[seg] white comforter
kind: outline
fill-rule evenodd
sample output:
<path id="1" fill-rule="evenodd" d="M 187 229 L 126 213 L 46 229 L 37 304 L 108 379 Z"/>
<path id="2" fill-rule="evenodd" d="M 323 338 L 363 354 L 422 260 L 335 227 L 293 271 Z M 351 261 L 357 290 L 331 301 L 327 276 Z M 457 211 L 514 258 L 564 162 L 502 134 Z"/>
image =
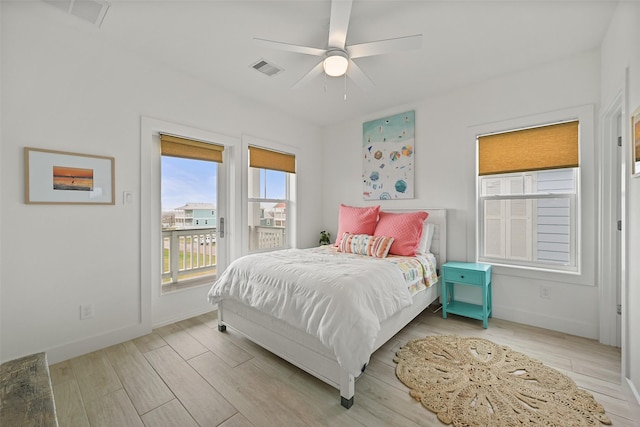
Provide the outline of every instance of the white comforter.
<path id="1" fill-rule="evenodd" d="M 382 321 L 413 302 L 400 270 L 394 265 L 383 260 L 367 257 L 315 251 L 311 249 L 291 249 L 246 256 L 233 262 L 216 281 L 209 292 L 209 302 L 216 303 L 222 299 L 231 298 L 274 316 L 318 338 L 324 345 L 333 350 L 339 364 L 355 376 L 359 375 L 369 360 Z"/>

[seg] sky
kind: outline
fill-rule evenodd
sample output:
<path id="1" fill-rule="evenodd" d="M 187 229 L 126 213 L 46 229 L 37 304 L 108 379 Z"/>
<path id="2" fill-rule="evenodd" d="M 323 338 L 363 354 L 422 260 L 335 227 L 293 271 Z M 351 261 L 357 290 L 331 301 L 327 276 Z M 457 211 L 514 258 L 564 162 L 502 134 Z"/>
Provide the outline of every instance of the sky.
<path id="1" fill-rule="evenodd" d="M 216 205 L 217 195 L 217 176 L 218 164 L 214 162 L 195 160 L 166 156 L 162 156 L 161 171 L 162 178 L 161 183 L 161 203 L 163 211 L 173 210 L 188 203 L 210 203 Z M 285 199 L 285 185 L 284 172 L 267 171 L 261 174 L 261 189 L 263 190 L 265 177 L 268 184 L 266 195 L 261 191 L 261 197 L 280 199 Z"/>
<path id="2" fill-rule="evenodd" d="M 161 173 L 162 177 L 161 188 L 161 203 L 163 211 L 175 209 L 189 203 L 209 203 L 216 204 L 217 194 L 217 172 L 218 164 L 214 162 L 185 159 L 174 157 L 162 156 Z"/>

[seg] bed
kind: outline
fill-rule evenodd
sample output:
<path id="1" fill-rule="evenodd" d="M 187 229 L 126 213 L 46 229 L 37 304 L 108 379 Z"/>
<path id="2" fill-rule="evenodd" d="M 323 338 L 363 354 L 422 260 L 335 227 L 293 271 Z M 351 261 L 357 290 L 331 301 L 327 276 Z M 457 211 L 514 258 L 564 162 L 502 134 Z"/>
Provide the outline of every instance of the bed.
<path id="1" fill-rule="evenodd" d="M 375 260 L 359 255 L 339 253 L 333 246 L 307 249 L 276 251 L 277 253 L 249 255 L 233 262 L 208 292 L 210 302 L 218 305 L 218 331 L 225 332 L 228 326 L 264 348 L 338 389 L 342 406 L 349 409 L 354 403 L 355 381 L 364 371 L 370 355 L 409 323 L 438 297 L 437 275 L 432 273 L 430 286 L 409 287 L 408 302 L 405 294 L 394 297 L 387 282 L 395 282 L 407 278 L 407 272 L 396 266 L 396 274 L 387 265 L 396 261 L 394 256 Z M 328 298 L 318 297 L 313 291 L 296 289 L 287 297 L 263 297 L 261 289 L 250 288 L 247 278 L 251 269 L 258 268 L 261 263 L 273 270 L 280 270 L 305 280 L 296 280 L 306 286 L 314 280 L 331 288 L 335 280 L 331 273 L 351 279 L 347 287 L 355 294 L 365 288 L 359 283 L 377 280 L 381 283 L 368 287 L 379 293 L 359 300 L 372 300 L 381 320 L 369 319 L 368 314 L 339 310 L 340 316 L 324 316 Z M 423 209 L 429 214 L 426 222 L 434 229 L 430 252 L 425 258 L 438 268 L 446 262 L 446 209 Z M 316 274 L 324 270 L 326 277 L 309 277 L 311 270 Z M 343 256 L 362 258 L 352 262 L 343 260 Z M 373 276 L 362 280 L 368 270 L 374 271 Z M 304 322 L 297 321 L 304 311 Z M 379 262 L 386 265 L 377 270 Z M 367 321 L 352 321 L 365 317 Z M 340 268 L 348 268 L 344 274 Z"/>

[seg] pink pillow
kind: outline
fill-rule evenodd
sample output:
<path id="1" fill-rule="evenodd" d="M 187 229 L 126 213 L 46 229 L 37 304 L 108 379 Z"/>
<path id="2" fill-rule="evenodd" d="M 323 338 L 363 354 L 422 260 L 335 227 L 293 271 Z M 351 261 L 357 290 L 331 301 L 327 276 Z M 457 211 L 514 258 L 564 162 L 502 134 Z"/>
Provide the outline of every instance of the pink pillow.
<path id="1" fill-rule="evenodd" d="M 428 212 L 392 213 L 381 211 L 379 214 L 379 219 L 374 232 L 374 236 L 387 236 L 395 238 L 388 254 L 406 256 L 415 256 L 417 250 L 421 240 L 423 229 L 423 224 L 428 216 Z"/>
<path id="2" fill-rule="evenodd" d="M 364 234 L 373 235 L 378 217 L 380 206 L 368 207 L 354 207 L 340 204 L 338 230 L 336 237 L 335 246 L 339 246 L 343 235 L 346 232 L 353 234 Z"/>

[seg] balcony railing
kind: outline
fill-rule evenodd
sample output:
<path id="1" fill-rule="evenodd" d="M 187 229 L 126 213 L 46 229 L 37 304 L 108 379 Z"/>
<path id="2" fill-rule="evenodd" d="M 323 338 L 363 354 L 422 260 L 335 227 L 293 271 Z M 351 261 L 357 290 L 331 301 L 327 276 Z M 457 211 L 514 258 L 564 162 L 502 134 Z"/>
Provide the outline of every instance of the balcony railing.
<path id="1" fill-rule="evenodd" d="M 162 235 L 163 254 L 162 273 L 162 281 L 163 289 L 169 285 L 174 285 L 180 282 L 189 281 L 204 277 L 210 277 L 216 274 L 216 228 L 199 228 L 197 229 L 163 230 Z"/>
<path id="2" fill-rule="evenodd" d="M 250 226 L 250 246 L 251 250 L 274 249 L 283 248 L 285 244 L 285 227 L 261 226 Z"/>

